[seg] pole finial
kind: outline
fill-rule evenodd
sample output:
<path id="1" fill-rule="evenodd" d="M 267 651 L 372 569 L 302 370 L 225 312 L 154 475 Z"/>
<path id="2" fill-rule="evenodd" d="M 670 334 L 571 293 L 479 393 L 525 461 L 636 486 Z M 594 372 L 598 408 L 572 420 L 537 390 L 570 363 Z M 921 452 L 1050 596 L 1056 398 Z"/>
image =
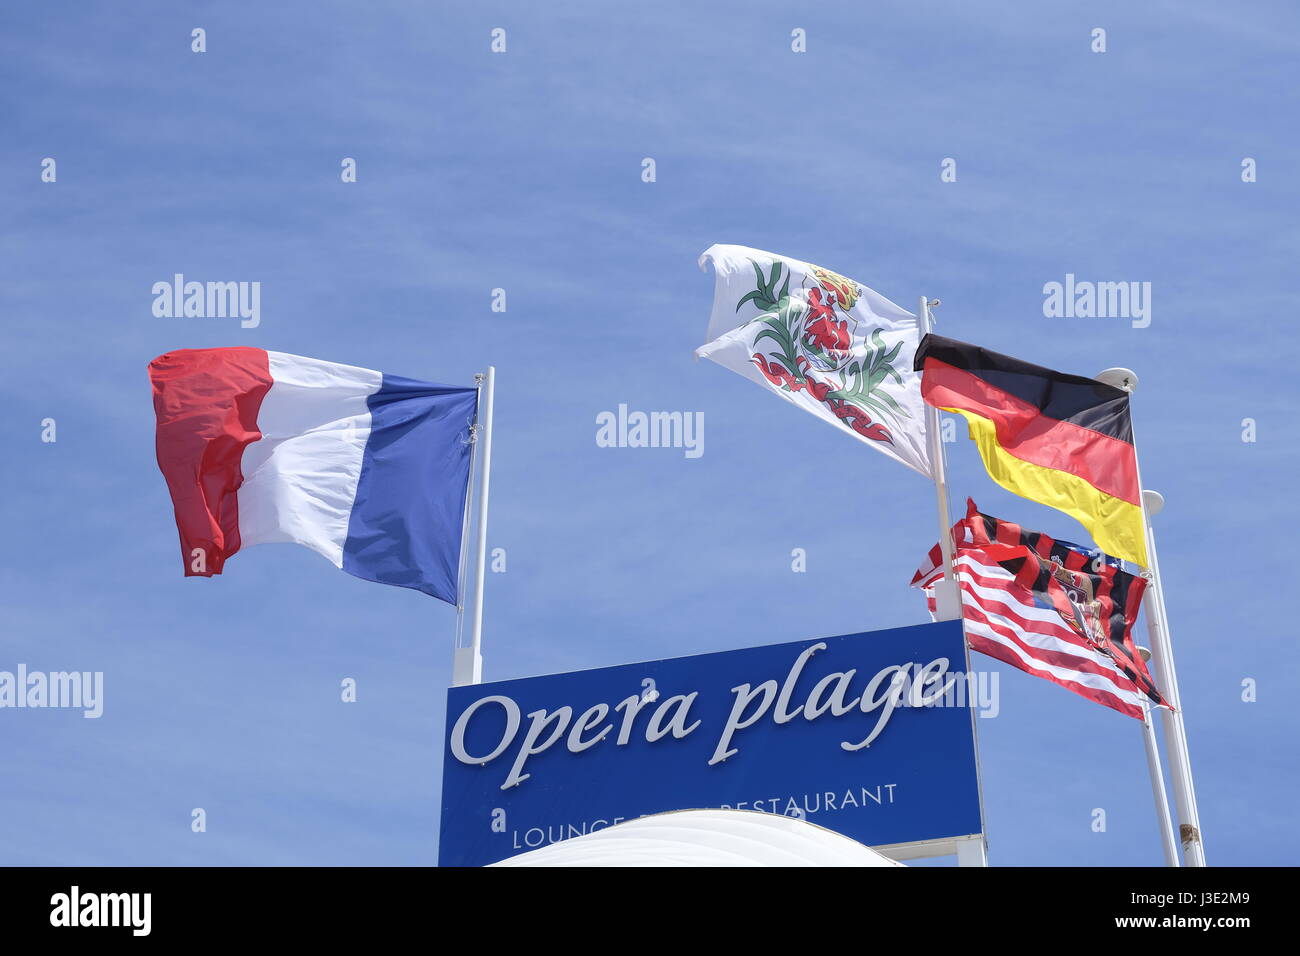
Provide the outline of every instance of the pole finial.
<path id="1" fill-rule="evenodd" d="M 1129 393 L 1135 392 L 1139 382 L 1137 374 L 1130 369 L 1119 367 L 1107 368 L 1093 377 L 1096 380 Z"/>
<path id="2" fill-rule="evenodd" d="M 1142 502 L 1145 507 L 1148 516 L 1153 516 L 1157 515 L 1162 511 L 1165 504 L 1165 500 L 1162 494 L 1151 489 L 1143 489 L 1141 493 Z"/>

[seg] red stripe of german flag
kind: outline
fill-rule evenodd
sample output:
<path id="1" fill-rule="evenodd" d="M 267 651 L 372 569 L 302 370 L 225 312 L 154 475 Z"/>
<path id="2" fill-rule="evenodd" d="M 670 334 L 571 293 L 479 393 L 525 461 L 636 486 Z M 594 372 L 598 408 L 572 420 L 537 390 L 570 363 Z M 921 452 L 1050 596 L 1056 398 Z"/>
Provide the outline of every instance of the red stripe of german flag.
<path id="1" fill-rule="evenodd" d="M 1140 492 L 1127 393 L 1104 383 L 1047 369 L 959 341 L 930 334 L 921 339 L 913 367 L 922 373 L 922 394 L 926 403 L 964 416 L 991 478 L 1013 493 L 1061 510 L 1083 523 L 1103 551 L 1141 565 L 1147 564 Z"/>

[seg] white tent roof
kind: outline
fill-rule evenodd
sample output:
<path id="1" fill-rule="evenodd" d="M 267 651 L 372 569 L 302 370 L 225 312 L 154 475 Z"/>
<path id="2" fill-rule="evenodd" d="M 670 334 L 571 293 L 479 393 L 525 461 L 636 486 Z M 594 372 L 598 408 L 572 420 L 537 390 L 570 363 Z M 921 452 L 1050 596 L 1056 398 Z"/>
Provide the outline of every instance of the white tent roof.
<path id="1" fill-rule="evenodd" d="M 659 814 L 629 820 L 608 828 L 533 850 L 491 865 L 496 866 L 552 866 L 587 867 L 648 866 L 665 867 L 764 866 L 903 866 L 848 837 L 796 818 L 746 810 L 686 810 Z"/>

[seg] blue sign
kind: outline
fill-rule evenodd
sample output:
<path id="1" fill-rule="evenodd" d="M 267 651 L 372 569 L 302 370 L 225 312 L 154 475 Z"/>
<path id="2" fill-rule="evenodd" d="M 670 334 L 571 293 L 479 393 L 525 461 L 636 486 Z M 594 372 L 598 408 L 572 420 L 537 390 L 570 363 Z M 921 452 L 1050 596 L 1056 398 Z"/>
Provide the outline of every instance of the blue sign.
<path id="1" fill-rule="evenodd" d="M 738 808 L 798 816 L 872 846 L 951 838 L 982 832 L 971 716 L 963 675 L 965 656 L 960 622 L 953 621 L 539 677 L 456 687 L 449 690 L 439 865 L 474 866 L 486 864 L 639 816 L 677 809 Z"/>

